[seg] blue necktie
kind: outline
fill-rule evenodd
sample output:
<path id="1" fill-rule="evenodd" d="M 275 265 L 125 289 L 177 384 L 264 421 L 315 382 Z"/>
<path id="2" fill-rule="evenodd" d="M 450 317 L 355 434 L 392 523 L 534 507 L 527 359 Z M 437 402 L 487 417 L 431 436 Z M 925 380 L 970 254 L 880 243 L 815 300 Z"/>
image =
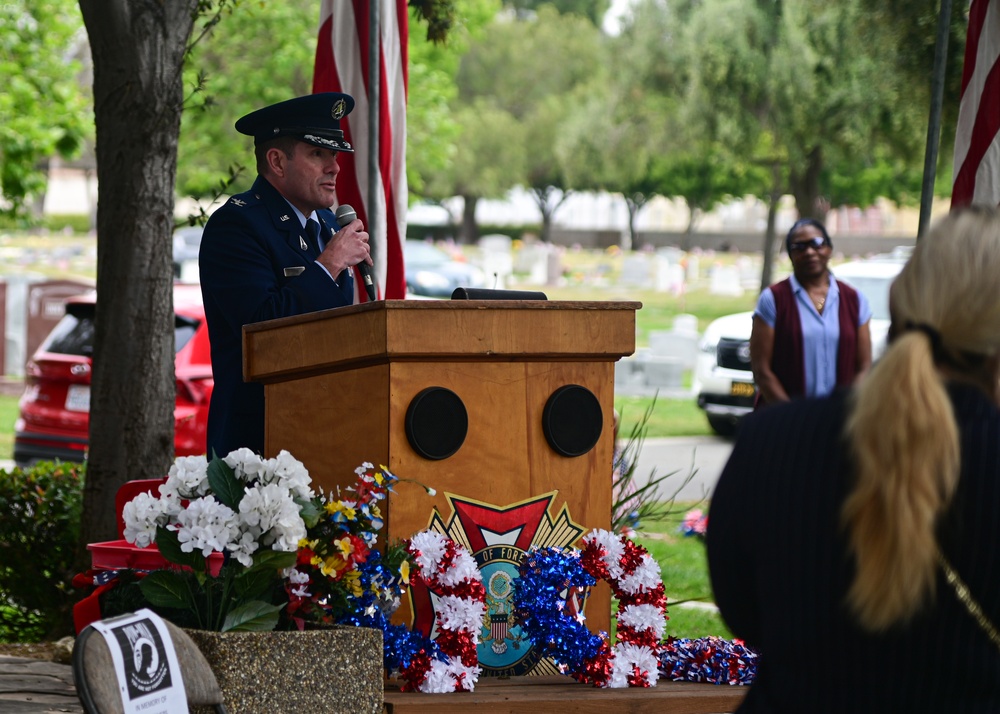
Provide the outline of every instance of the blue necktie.
<path id="1" fill-rule="evenodd" d="M 307 220 L 306 227 L 306 232 L 309 239 L 309 249 L 314 258 L 318 256 L 321 251 L 321 247 L 319 242 L 320 226 L 316 220 L 310 218 Z"/>

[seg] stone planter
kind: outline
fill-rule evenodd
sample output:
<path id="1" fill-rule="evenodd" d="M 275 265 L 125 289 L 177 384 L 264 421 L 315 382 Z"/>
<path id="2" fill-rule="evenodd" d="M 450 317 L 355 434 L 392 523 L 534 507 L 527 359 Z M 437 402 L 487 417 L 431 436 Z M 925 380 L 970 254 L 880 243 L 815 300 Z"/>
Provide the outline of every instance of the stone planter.
<path id="1" fill-rule="evenodd" d="M 335 627 L 299 632 L 233 632 L 223 633 L 198 630 L 185 630 L 207 659 L 223 692 L 225 705 L 231 714 L 274 714 L 280 712 L 337 714 L 379 714 L 383 707 L 382 634 L 378 630 L 358 627 Z"/>

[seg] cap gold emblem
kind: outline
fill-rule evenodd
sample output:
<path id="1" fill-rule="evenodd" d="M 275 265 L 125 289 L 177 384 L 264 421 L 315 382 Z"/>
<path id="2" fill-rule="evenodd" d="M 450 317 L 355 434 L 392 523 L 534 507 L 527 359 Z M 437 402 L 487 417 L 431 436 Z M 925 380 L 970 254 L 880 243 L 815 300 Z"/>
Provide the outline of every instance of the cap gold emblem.
<path id="1" fill-rule="evenodd" d="M 344 116 L 346 112 L 346 103 L 344 99 L 337 99 L 332 106 L 331 115 L 333 119 L 338 120 Z"/>

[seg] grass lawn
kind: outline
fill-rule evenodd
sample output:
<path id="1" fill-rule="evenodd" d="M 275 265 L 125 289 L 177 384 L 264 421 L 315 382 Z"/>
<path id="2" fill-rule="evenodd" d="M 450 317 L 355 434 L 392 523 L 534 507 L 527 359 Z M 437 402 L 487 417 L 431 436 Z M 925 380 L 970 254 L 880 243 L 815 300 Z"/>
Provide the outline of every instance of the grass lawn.
<path id="1" fill-rule="evenodd" d="M 660 566 L 667 599 L 668 619 L 666 634 L 681 638 L 697 638 L 715 635 L 729 639 L 733 637 L 717 612 L 707 608 L 682 606 L 676 603 L 684 601 L 712 603 L 712 593 L 708 573 L 704 541 L 698 538 L 684 536 L 678 529 L 690 504 L 676 503 L 672 509 L 676 512 L 663 522 L 642 524 L 636 542 L 645 547 Z M 706 508 L 703 503 L 698 508 Z"/>
<path id="2" fill-rule="evenodd" d="M 621 417 L 620 438 L 627 439 L 634 425 L 641 422 L 648 409 L 653 407 L 646 425 L 646 438 L 680 436 L 695 436 L 710 435 L 714 433 L 709 426 L 703 411 L 698 407 L 694 398 L 675 399 L 646 397 L 616 396 L 614 405 Z"/>
<path id="3" fill-rule="evenodd" d="M 14 396 L 0 395 L 0 460 L 9 460 L 13 458 L 14 423 L 18 415 L 18 396 Z"/>

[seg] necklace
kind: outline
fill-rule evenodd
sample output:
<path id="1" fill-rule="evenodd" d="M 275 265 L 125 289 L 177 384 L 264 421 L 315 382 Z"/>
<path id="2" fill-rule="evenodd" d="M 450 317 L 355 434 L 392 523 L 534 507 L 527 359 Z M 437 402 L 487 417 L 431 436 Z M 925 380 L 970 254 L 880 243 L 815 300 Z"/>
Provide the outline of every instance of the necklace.
<path id="1" fill-rule="evenodd" d="M 825 297 L 818 300 L 813 299 L 814 304 L 817 310 L 821 312 L 825 304 Z"/>

